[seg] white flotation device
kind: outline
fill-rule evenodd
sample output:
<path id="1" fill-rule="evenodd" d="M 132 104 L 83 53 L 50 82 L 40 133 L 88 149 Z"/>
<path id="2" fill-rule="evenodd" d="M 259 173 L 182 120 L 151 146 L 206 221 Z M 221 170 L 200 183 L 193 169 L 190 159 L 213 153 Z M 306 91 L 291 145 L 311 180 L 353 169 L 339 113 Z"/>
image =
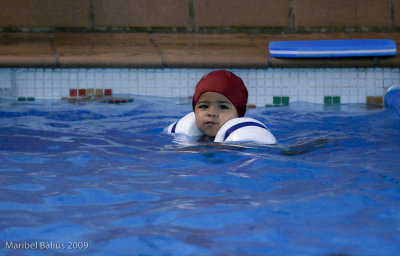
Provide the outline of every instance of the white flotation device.
<path id="1" fill-rule="evenodd" d="M 241 117 L 239 118 L 235 118 L 228 121 L 222 126 L 215 137 L 214 142 L 255 142 L 265 144 L 275 144 L 278 142 L 269 130 L 264 124 L 259 121 L 252 118 Z M 195 121 L 195 116 L 193 111 L 179 120 L 170 125 L 167 129 L 168 133 L 184 134 L 188 136 L 200 136 L 203 134 L 198 128 Z"/>
<path id="2" fill-rule="evenodd" d="M 179 120 L 171 124 L 167 129 L 168 133 L 172 134 L 173 133 L 180 134 L 184 134 L 188 136 L 200 136 L 203 134 L 198 128 L 195 121 L 195 116 L 194 112 L 191 112 Z"/>

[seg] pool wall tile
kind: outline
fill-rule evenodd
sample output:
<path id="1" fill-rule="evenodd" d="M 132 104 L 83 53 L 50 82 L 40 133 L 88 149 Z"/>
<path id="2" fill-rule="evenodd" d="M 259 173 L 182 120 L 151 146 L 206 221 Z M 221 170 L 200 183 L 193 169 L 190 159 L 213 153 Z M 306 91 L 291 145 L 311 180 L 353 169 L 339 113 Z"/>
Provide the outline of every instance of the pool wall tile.
<path id="1" fill-rule="evenodd" d="M 332 99 L 332 103 L 335 104 L 340 104 L 341 103 L 340 96 L 333 96 Z"/>
<path id="2" fill-rule="evenodd" d="M 70 97 L 77 97 L 78 95 L 78 90 L 76 89 L 70 89 L 69 94 Z"/>
<path id="3" fill-rule="evenodd" d="M 371 104 L 382 105 L 383 103 L 383 97 L 377 96 L 367 96 L 366 98 L 366 102 L 367 104 Z"/>
<path id="4" fill-rule="evenodd" d="M 280 105 L 281 103 L 281 97 L 277 96 L 274 96 L 273 99 L 273 104 L 276 105 Z"/>
<path id="5" fill-rule="evenodd" d="M 76 92 L 76 97 L 85 89 L 87 95 L 92 94 L 92 89 L 97 94 L 107 94 L 107 90 L 112 90 L 112 95 L 124 94 L 171 97 L 187 97 L 192 95 L 196 84 L 205 74 L 213 70 L 208 68 L 201 69 L 181 68 L 115 68 L 111 69 L 101 68 L 0 68 L 0 96 L 15 98 L 21 97 L 50 98 L 57 98 L 72 96 L 71 91 Z M 400 84 L 400 67 L 388 68 L 278 68 L 256 69 L 229 69 L 242 78 L 248 88 L 249 94 L 248 103 L 261 106 L 274 103 L 274 97 L 280 97 L 282 103 L 282 97 L 289 97 L 291 102 L 301 101 L 324 104 L 324 96 L 340 96 L 340 104 L 355 103 L 367 103 L 367 97 L 383 97 L 386 89 L 391 86 Z"/>
<path id="6" fill-rule="evenodd" d="M 282 104 L 285 105 L 289 105 L 290 99 L 291 98 L 287 96 L 283 96 L 282 99 Z"/>
<path id="7" fill-rule="evenodd" d="M 91 97 L 95 96 L 94 89 L 95 88 L 90 88 L 86 90 L 87 97 Z"/>
<path id="8" fill-rule="evenodd" d="M 87 93 L 86 95 L 86 89 L 79 89 L 78 93 L 79 95 L 79 97 L 86 97 Z"/>

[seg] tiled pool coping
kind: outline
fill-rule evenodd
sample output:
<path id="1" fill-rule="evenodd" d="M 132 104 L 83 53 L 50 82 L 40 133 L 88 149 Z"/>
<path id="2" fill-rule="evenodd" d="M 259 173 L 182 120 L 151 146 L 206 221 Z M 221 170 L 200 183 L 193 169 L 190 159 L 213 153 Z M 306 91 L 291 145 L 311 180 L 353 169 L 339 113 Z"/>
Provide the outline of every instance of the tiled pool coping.
<path id="1" fill-rule="evenodd" d="M 292 59 L 270 58 L 267 47 L 269 41 L 292 40 L 379 38 L 392 39 L 400 44 L 400 33 L 322 33 L 300 34 L 208 34 L 124 33 L 0 33 L 0 96 L 24 99 L 68 97 L 71 89 L 91 90 L 102 89 L 112 89 L 114 94 L 125 94 L 175 97 L 184 99 L 191 95 L 198 80 L 209 71 L 221 68 L 232 70 L 243 78 L 249 90 L 249 103 L 259 105 L 278 105 L 298 101 L 327 104 L 380 102 L 389 86 L 400 85 L 400 55 L 388 57 L 305 59 Z"/>

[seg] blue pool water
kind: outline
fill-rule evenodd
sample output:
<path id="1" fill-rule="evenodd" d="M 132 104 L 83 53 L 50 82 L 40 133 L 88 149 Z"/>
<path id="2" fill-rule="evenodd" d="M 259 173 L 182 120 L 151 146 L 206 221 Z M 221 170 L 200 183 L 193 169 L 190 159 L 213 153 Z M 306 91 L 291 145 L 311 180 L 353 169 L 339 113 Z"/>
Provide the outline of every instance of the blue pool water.
<path id="1" fill-rule="evenodd" d="M 61 101 L 42 101 L 23 103 L 0 99 L 0 255 L 375 255 L 398 255 L 400 248 L 400 121 L 398 116 L 385 109 L 367 108 L 363 105 L 336 105 L 328 106 L 293 102 L 290 106 L 250 109 L 247 114 L 267 124 L 280 143 L 276 148 L 253 145 L 179 144 L 181 137 L 162 133 L 165 127 L 191 110 L 188 104 L 178 105 L 171 98 L 136 97 L 133 103 L 120 104 L 92 103 L 76 105 Z"/>

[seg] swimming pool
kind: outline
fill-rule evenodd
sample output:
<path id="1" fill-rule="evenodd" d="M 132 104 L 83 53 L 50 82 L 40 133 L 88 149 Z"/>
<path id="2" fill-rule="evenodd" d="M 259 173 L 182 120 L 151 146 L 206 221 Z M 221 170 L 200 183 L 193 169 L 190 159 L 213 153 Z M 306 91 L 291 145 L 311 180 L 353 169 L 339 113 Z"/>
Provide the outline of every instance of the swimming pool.
<path id="1" fill-rule="evenodd" d="M 210 144 L 186 145 L 178 144 L 179 138 L 162 132 L 165 127 L 191 110 L 191 104 L 176 104 L 175 98 L 137 96 L 132 103 L 120 104 L 95 103 L 79 104 L 57 101 L 18 102 L 0 99 L 0 237 L 1 255 L 396 255 L 400 249 L 400 172 L 400 121 L 398 116 L 387 110 L 356 104 L 329 105 L 291 102 L 289 106 L 249 109 L 247 115 L 266 123 L 280 143 L 281 147 L 243 146 Z"/>

